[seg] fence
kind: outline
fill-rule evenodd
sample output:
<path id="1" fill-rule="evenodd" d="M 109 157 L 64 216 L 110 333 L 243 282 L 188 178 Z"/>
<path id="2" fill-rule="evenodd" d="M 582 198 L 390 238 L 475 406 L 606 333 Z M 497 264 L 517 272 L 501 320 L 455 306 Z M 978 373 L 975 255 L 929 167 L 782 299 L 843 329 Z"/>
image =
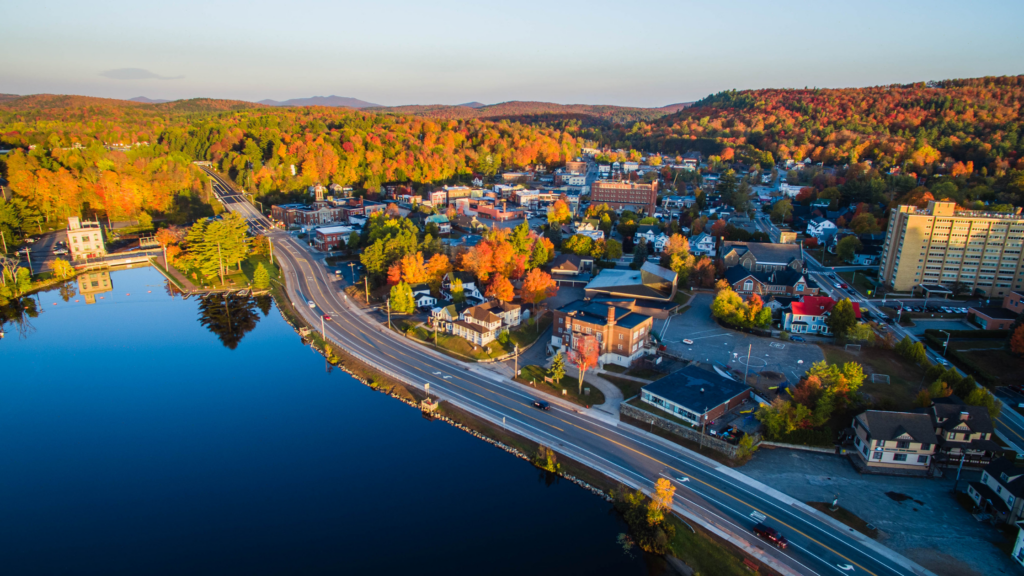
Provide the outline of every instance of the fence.
<path id="1" fill-rule="evenodd" d="M 732 458 L 736 458 L 739 447 L 716 438 L 704 434 L 687 426 L 673 422 L 624 402 L 620 406 L 620 414 L 646 424 L 652 425 L 691 441 L 700 443 Z"/>

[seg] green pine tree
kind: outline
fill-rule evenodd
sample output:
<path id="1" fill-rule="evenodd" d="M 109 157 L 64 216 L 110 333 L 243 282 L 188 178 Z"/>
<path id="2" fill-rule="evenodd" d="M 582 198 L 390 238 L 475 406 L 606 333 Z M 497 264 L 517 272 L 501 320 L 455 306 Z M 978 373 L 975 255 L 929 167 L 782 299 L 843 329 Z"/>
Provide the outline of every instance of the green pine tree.
<path id="1" fill-rule="evenodd" d="M 270 287 L 270 277 L 269 273 L 264 266 L 262 262 L 260 262 L 253 274 L 253 288 L 260 290 L 264 290 Z"/>

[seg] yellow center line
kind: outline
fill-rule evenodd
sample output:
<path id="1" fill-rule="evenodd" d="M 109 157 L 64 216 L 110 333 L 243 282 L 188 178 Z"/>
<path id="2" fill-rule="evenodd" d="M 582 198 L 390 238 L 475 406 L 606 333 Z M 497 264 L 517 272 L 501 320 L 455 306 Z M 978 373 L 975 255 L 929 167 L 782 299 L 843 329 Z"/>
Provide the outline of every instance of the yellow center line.
<path id="1" fill-rule="evenodd" d="M 669 469 L 684 475 L 770 518 L 787 528 L 826 549 L 863 570 L 872 576 L 878 576 L 858 563 L 827 545 L 769 513 L 737 497 L 722 490 L 646 453 L 599 433 L 566 420 L 557 416 L 551 415 L 557 420 L 610 442 Z M 564 430 L 507 406 L 500 404 L 481 394 L 446 381 L 446 383 L 498 406 L 514 411 L 526 417 L 563 432 Z M 399 363 L 425 374 L 433 375 L 415 366 L 406 363 L 378 348 L 378 351 Z M 516 400 L 497 392 L 490 393 L 515 402 Z M 457 375 L 452 375 L 456 378 L 474 386 L 479 386 L 472 382 L 464 379 Z M 367 333 L 369 338 L 380 345 L 384 343 Z M 317 282 L 317 288 L 323 298 L 328 300 Z M 355 339 L 356 335 L 344 328 L 340 328 Z M 309 264 L 306 260 L 302 260 L 305 264 Z M 309 273 L 313 274 L 311 266 Z"/>
<path id="2" fill-rule="evenodd" d="M 1001 418 L 997 417 L 997 422 L 998 422 L 1003 425 L 1006 429 L 1007 430 L 1022 440 L 1024 440 L 1024 437 L 1023 437 L 1007 425 Z"/>

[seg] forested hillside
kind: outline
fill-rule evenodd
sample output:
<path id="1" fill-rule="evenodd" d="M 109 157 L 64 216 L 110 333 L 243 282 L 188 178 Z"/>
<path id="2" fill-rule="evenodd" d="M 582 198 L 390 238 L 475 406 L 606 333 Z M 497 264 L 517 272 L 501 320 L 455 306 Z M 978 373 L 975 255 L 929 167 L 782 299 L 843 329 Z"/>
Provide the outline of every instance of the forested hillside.
<path id="1" fill-rule="evenodd" d="M 385 107 L 374 109 L 379 111 L 447 119 L 475 118 L 498 121 L 505 120 L 535 124 L 542 123 L 559 126 L 580 126 L 585 127 L 601 125 L 626 124 L 631 125 L 637 121 L 650 122 L 676 111 L 681 104 L 675 104 L 665 108 L 641 108 L 599 105 L 565 105 L 543 102 L 513 101 L 479 107 L 434 105 Z"/>
<path id="2" fill-rule="evenodd" d="M 478 171 L 493 175 L 503 168 L 515 169 L 538 163 L 556 166 L 578 153 L 578 142 L 566 132 L 511 123 L 495 123 L 475 119 L 441 120 L 322 107 L 280 109 L 232 101 L 196 100 L 151 104 L 83 97 L 39 95 L 0 101 L 0 148 L 15 148 L 3 158 L 3 172 L 15 194 L 48 221 L 83 212 L 101 212 L 113 219 L 136 218 L 142 213 L 187 216 L 195 212 L 195 202 L 209 200 L 206 178 L 191 162 L 206 159 L 258 194 L 295 191 L 317 183 L 375 187 L 385 181 L 435 182 Z"/>
<path id="3" fill-rule="evenodd" d="M 753 152 L 770 152 L 775 160 L 809 158 L 813 161 L 835 166 L 869 159 L 884 170 L 897 165 L 916 172 L 951 172 L 956 161 L 962 163 L 961 171 L 968 169 L 989 173 L 1017 166 L 1024 144 L 1020 139 L 1021 105 L 1024 94 L 1024 76 L 996 77 L 852 89 L 772 89 L 716 93 L 677 113 L 626 127 L 594 128 L 583 135 L 614 147 L 678 153 L 696 149 L 715 155 L 729 146 L 739 155 L 761 156 Z"/>

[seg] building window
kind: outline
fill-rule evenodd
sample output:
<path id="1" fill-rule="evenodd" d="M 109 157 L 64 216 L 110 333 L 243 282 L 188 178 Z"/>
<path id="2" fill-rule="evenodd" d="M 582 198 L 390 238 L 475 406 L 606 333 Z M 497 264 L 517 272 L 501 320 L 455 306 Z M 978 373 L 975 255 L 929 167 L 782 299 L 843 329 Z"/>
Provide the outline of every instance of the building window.
<path id="1" fill-rule="evenodd" d="M 921 464 L 927 464 L 928 460 L 928 456 L 926 455 L 922 455 L 918 456 L 917 462 Z"/>
<path id="2" fill-rule="evenodd" d="M 873 458 L 876 460 L 881 460 L 882 456 L 882 452 L 881 451 L 877 451 L 873 454 Z"/>
<path id="3" fill-rule="evenodd" d="M 907 454 L 894 454 L 893 459 L 893 461 L 899 462 L 903 462 L 907 461 Z"/>
<path id="4" fill-rule="evenodd" d="M 746 291 L 752 291 L 753 289 L 753 282 L 748 280 L 744 282 L 744 285 L 743 290 Z"/>
<path id="5" fill-rule="evenodd" d="M 910 447 L 910 442 L 908 441 L 898 441 L 897 444 L 897 448 L 904 449 L 906 449 Z"/>

